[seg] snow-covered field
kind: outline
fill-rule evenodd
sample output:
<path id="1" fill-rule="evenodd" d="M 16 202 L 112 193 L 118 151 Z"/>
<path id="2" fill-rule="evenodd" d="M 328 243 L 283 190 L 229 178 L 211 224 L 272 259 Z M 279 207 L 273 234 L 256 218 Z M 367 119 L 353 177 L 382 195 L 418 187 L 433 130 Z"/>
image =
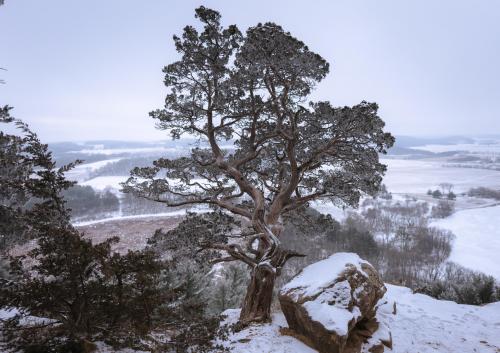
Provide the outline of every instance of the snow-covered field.
<path id="1" fill-rule="evenodd" d="M 462 144 L 450 144 L 440 145 L 432 144 L 420 146 L 412 147 L 413 149 L 422 150 L 438 153 L 456 151 L 465 151 L 473 153 L 493 153 L 500 154 L 500 143 L 497 141 L 491 141 L 491 143 L 487 143 L 486 141 L 478 141 L 478 143 Z"/>
<path id="2" fill-rule="evenodd" d="M 91 155 L 98 154 L 107 155 L 112 156 L 110 155 L 115 155 L 128 153 L 139 154 L 144 154 L 157 153 L 161 152 L 166 153 L 179 152 L 179 149 L 174 148 L 160 147 L 153 147 L 131 148 L 105 148 L 102 146 L 97 145 L 91 149 L 83 149 L 75 151 L 71 151 L 68 153 L 75 153 Z"/>
<path id="3" fill-rule="evenodd" d="M 128 176 L 100 176 L 95 178 L 78 183 L 83 186 L 90 186 L 96 190 L 102 191 L 109 188 L 117 190 L 121 189 L 120 183 L 125 182 L 128 178 Z"/>
<path id="4" fill-rule="evenodd" d="M 101 161 L 90 163 L 86 163 L 78 165 L 70 171 L 66 173 L 68 179 L 77 181 L 84 180 L 89 177 L 90 174 L 107 165 L 113 163 L 118 162 L 122 158 L 115 158 L 113 159 L 109 159 Z"/>
<path id="5" fill-rule="evenodd" d="M 384 178 L 384 182 L 392 193 L 426 193 L 428 189 L 433 189 L 437 188 L 439 184 L 445 182 L 454 184 L 454 192 L 464 192 L 473 187 L 477 187 L 481 186 L 495 188 L 500 188 L 500 171 L 494 170 L 455 167 L 447 166 L 445 160 L 436 160 L 428 159 L 424 160 L 402 159 L 382 159 L 381 161 L 389 167 Z M 108 164 L 120 160 L 116 158 L 98 162 L 80 165 L 68 174 L 71 179 L 80 181 L 80 185 L 89 185 L 98 190 L 102 190 L 108 187 L 120 189 L 120 183 L 125 181 L 129 175 L 117 176 L 100 176 L 89 180 L 85 180 L 88 174 Z"/>
<path id="6" fill-rule="evenodd" d="M 486 273 L 495 277 L 500 281 L 500 263 L 499 259 L 500 251 L 500 204 L 499 206 L 479 208 L 459 211 L 447 218 L 434 222 L 433 225 L 438 227 L 447 229 L 453 232 L 456 236 L 450 259 L 450 260 L 472 269 Z"/>
<path id="7" fill-rule="evenodd" d="M 391 285 L 386 285 L 388 290 L 382 301 L 387 303 L 380 307 L 377 316 L 380 321 L 389 327 L 393 341 L 393 353 L 450 353 L 467 352 L 496 353 L 500 352 L 500 302 L 480 306 L 462 305 L 449 301 L 437 300 L 423 294 L 414 294 L 408 288 Z M 231 334 L 225 345 L 232 348 L 232 353 L 313 353 L 317 352 L 293 337 L 280 335 L 280 327 L 288 327 L 282 312 L 278 312 L 273 315 L 273 322 L 265 325 L 253 325 L 239 332 Z M 225 322 L 233 323 L 237 321 L 239 310 L 232 309 L 225 312 L 228 317 Z M 396 301 L 396 315 L 393 314 L 393 305 Z"/>
<path id="8" fill-rule="evenodd" d="M 168 212 L 151 214 L 130 215 L 126 216 L 118 216 L 106 218 L 95 220 L 78 222 L 74 222 L 73 225 L 77 227 L 80 227 L 92 225 L 109 222 L 124 220 L 142 219 L 147 218 L 170 217 L 182 216 L 186 215 L 187 209 L 177 210 Z M 198 210 L 189 210 L 192 212 L 196 212 Z"/>
<path id="9" fill-rule="evenodd" d="M 500 222 L 500 207 L 482 208 L 485 204 L 494 203 L 483 199 L 460 197 L 456 204 L 457 211 L 453 216 L 435 223 L 434 225 L 451 230 L 456 236 L 451 260 L 473 269 L 482 271 L 500 278 L 500 265 L 495 264 L 496 254 L 500 253 Z M 389 166 L 384 181 L 389 191 L 395 194 L 394 199 L 405 194 L 410 194 L 431 203 L 435 201 L 424 194 L 430 189 L 437 189 L 440 184 L 444 182 L 454 184 L 454 193 L 461 193 L 475 187 L 486 187 L 500 190 L 500 171 L 483 169 L 453 167 L 448 165 L 445 158 L 409 159 L 394 159 L 386 158 L 381 161 Z M 153 146 L 151 151 L 147 148 L 115 149 L 108 150 L 97 145 L 92 149 L 82 152 L 108 154 L 112 159 L 78 166 L 72 173 L 70 177 L 74 180 L 79 180 L 80 185 L 88 185 L 97 190 L 102 191 L 108 188 L 117 193 L 121 188 L 120 184 L 128 179 L 128 175 L 118 176 L 101 176 L 86 180 L 88 175 L 107 164 L 118 161 L 112 154 L 126 152 L 139 154 L 148 152 L 156 152 L 165 147 L 161 146 Z M 491 154 L 500 153 L 500 143 L 478 142 L 474 144 L 439 145 L 431 145 L 415 147 L 434 152 L 441 152 L 463 150 L 470 153 Z M 315 202 L 312 206 L 321 212 L 330 214 L 339 220 L 345 218 L 349 210 L 343 210 L 328 203 Z"/>
<path id="10" fill-rule="evenodd" d="M 121 216 L 117 216 L 106 218 L 94 220 L 78 222 L 74 222 L 73 225 L 79 227 L 92 225 L 109 222 L 124 220 L 129 220 L 149 218 L 174 217 L 182 216 L 186 215 L 188 209 L 177 209 L 172 211 L 159 213 L 144 214 Z M 200 205 L 201 206 L 196 206 L 189 209 L 189 212 L 200 213 L 205 213 L 210 211 L 210 208 Z"/>
<path id="11" fill-rule="evenodd" d="M 454 192 L 465 192 L 471 188 L 480 186 L 500 189 L 500 171 L 480 169 L 452 167 L 445 166 L 443 161 L 427 160 L 411 160 L 389 159 L 380 160 L 389 167 L 383 180 L 390 192 L 399 193 L 425 193 L 430 189 L 436 189 L 440 183 L 452 183 L 454 186 Z"/>

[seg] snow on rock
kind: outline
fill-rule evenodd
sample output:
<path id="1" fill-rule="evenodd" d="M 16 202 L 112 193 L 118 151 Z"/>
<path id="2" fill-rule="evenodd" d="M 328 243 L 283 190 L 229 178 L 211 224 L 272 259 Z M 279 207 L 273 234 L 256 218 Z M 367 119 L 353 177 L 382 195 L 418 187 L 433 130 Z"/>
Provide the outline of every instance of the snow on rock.
<path id="1" fill-rule="evenodd" d="M 314 300 L 305 302 L 303 305 L 312 320 L 319 322 L 329 331 L 333 331 L 340 335 L 344 335 L 348 334 L 349 322 L 354 319 L 355 320 L 361 316 L 361 314 L 358 308 L 354 307 L 352 312 L 348 310 L 349 300 L 347 294 L 351 292 L 351 287 L 347 281 L 341 282 L 341 284 L 346 283 L 347 287 L 341 288 L 337 287 L 337 284 L 329 291 L 331 295 L 326 295 L 324 299 Z M 334 305 L 329 304 L 328 299 L 338 294 L 342 299 Z"/>
<path id="2" fill-rule="evenodd" d="M 292 280 L 282 287 L 281 292 L 288 292 L 293 291 L 294 298 L 299 300 L 299 297 L 310 297 L 319 293 L 324 289 L 332 285 L 340 274 L 345 270 L 347 264 L 353 264 L 360 272 L 364 273 L 362 266 L 363 264 L 370 265 L 367 261 L 363 260 L 355 253 L 345 253 L 341 252 L 335 254 L 324 260 L 312 264 L 306 267 L 295 277 Z"/>
<path id="3" fill-rule="evenodd" d="M 367 262 L 361 259 L 358 255 L 351 253 L 337 253 L 324 260 L 306 267 L 290 282 L 281 289 L 279 296 L 281 307 L 291 330 L 299 337 L 323 353 L 359 352 L 366 336 L 372 336 L 379 326 L 374 318 L 378 302 L 383 296 L 386 290 L 384 285 L 377 271 Z M 373 346 L 377 346 L 378 352 L 384 352 L 384 344 L 391 347 L 390 334 L 388 339 L 373 342 Z"/>
<path id="4" fill-rule="evenodd" d="M 387 292 L 381 300 L 376 317 L 380 324 L 371 341 L 388 334 L 387 329 L 391 330 L 393 346 L 391 353 L 455 353 L 459 352 L 496 353 L 500 352 L 500 302 L 488 304 L 484 306 L 461 305 L 454 302 L 438 300 L 422 294 L 413 294 L 409 288 L 386 284 Z M 232 349 L 231 353 L 317 353 L 317 351 L 307 346 L 296 338 L 280 334 L 280 328 L 287 328 L 287 323 L 282 312 L 273 313 L 273 323 L 261 325 L 252 325 L 241 331 L 230 335 L 223 345 Z M 225 323 L 236 323 L 239 316 L 239 310 L 232 309 L 225 312 L 228 316 Z M 394 315 L 394 302 L 396 302 L 396 312 Z"/>

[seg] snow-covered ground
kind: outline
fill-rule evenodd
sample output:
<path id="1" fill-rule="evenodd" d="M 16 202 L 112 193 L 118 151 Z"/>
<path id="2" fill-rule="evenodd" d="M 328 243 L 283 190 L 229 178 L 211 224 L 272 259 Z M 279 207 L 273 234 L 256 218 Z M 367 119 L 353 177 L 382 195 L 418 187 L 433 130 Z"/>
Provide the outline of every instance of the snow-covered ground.
<path id="1" fill-rule="evenodd" d="M 90 163 L 86 163 L 78 165 L 74 168 L 66 173 L 66 175 L 70 180 L 79 181 L 84 180 L 89 177 L 91 173 L 96 171 L 101 168 L 109 164 L 117 162 L 121 160 L 121 158 L 116 158 L 112 159 L 109 159 L 101 161 Z"/>
<path id="2" fill-rule="evenodd" d="M 397 193 L 425 193 L 430 189 L 436 189 L 440 183 L 446 182 L 454 185 L 454 192 L 466 192 L 471 188 L 480 186 L 494 188 L 500 188 L 500 171 L 480 169 L 452 167 L 446 166 L 443 161 L 423 160 L 382 159 L 381 161 L 389 167 L 383 180 L 390 192 Z M 82 185 L 90 185 L 98 190 L 102 190 L 107 187 L 120 189 L 120 183 L 126 181 L 129 176 L 125 175 L 121 176 L 101 176 L 79 183 Z M 82 165 L 75 171 L 75 175 L 84 173 L 85 170 L 94 170 L 109 163 L 116 161 L 117 159 L 103 161 Z"/>
<path id="3" fill-rule="evenodd" d="M 425 193 L 430 189 L 436 189 L 440 183 L 450 183 L 454 185 L 454 192 L 458 193 L 467 191 L 473 187 L 487 187 L 500 189 L 500 171 L 480 169 L 452 167 L 447 167 L 443 161 L 427 160 L 411 160 L 389 159 L 382 159 L 381 162 L 387 165 L 388 169 L 383 181 L 386 185 L 389 191 L 395 193 Z"/>
<path id="4" fill-rule="evenodd" d="M 500 204 L 499 206 L 462 210 L 455 213 L 451 216 L 441 220 L 435 221 L 432 225 L 452 231 L 456 236 L 450 258 L 450 260 L 458 263 L 464 266 L 493 276 L 500 280 L 500 264 L 498 256 L 500 255 Z M 500 326 L 499 328 L 499 337 L 500 335 Z"/>
<path id="5" fill-rule="evenodd" d="M 500 279 L 500 266 L 495 263 L 495 257 L 500 251 L 500 236 L 499 231 L 500 223 L 494 221 L 500 219 L 500 207 L 481 208 L 489 203 L 483 199 L 459 197 L 455 206 L 458 211 L 452 217 L 435 223 L 435 225 L 452 231 L 457 236 L 450 260 L 457 262 L 467 267 L 493 275 Z M 421 160 L 409 159 L 392 159 L 386 158 L 381 160 L 388 168 L 384 181 L 389 191 L 394 194 L 394 200 L 407 194 L 431 203 L 435 201 L 424 194 L 430 189 L 437 189 L 440 184 L 444 182 L 453 184 L 455 194 L 465 192 L 474 187 L 486 187 L 500 190 L 500 171 L 483 169 L 453 167 L 448 165 L 445 158 L 433 158 Z M 119 196 L 120 184 L 128 179 L 128 175 L 118 176 L 101 176 L 86 180 L 91 173 L 107 164 L 118 161 L 112 154 L 125 152 L 136 153 L 157 152 L 166 146 L 151 146 L 152 150 L 147 147 L 126 149 L 107 149 L 97 145 L 83 152 L 107 154 L 114 159 L 81 165 L 72 172 L 71 178 L 79 181 L 80 185 L 88 185 L 97 190 L 102 191 L 109 188 Z M 475 143 L 477 144 L 421 146 L 419 148 L 435 152 L 443 152 L 455 150 L 465 150 L 471 153 L 498 153 L 500 149 L 500 144 Z M 322 213 L 328 213 L 338 220 L 344 219 L 352 209 L 344 210 L 329 203 L 315 202 L 311 205 Z"/>
<path id="6" fill-rule="evenodd" d="M 84 149 L 72 151 L 68 153 L 75 153 L 91 155 L 97 154 L 108 155 L 115 155 L 128 153 L 135 154 L 146 154 L 163 152 L 166 153 L 178 152 L 181 151 L 180 149 L 157 146 L 156 147 L 128 148 L 105 148 L 101 145 L 97 145 L 91 149 Z"/>
<path id="7" fill-rule="evenodd" d="M 344 219 L 349 215 L 347 214 L 353 210 L 352 208 L 348 208 L 344 209 L 338 206 L 332 204 L 331 202 L 327 201 L 315 201 L 310 203 L 310 205 L 319 212 L 325 214 L 329 214 L 335 219 L 340 221 Z"/>
<path id="8" fill-rule="evenodd" d="M 280 327 L 288 327 L 285 317 L 281 312 L 272 314 L 272 324 L 252 325 L 245 329 L 239 332 L 231 333 L 227 341 L 223 342 L 223 346 L 232 348 L 231 353 L 317 353 L 317 351 L 309 347 L 300 341 L 293 337 L 280 334 Z M 229 324 L 233 324 L 237 322 L 239 317 L 240 309 L 228 309 L 223 314 L 228 316 L 224 323 Z"/>
<path id="9" fill-rule="evenodd" d="M 185 215 L 187 211 L 186 209 L 177 210 L 173 211 L 160 213 L 150 214 L 131 215 L 125 216 L 118 216 L 89 221 L 75 222 L 73 224 L 74 226 L 79 227 L 114 221 L 123 220 L 137 219 L 159 217 L 172 217 Z M 192 209 L 191 212 L 201 212 L 196 209 Z"/>
<path id="10" fill-rule="evenodd" d="M 492 143 L 481 142 L 477 143 L 463 144 L 450 144 L 440 145 L 432 144 L 412 147 L 412 149 L 423 150 L 431 152 L 438 153 L 456 151 L 465 151 L 473 153 L 495 153 L 500 154 L 500 143 L 497 141 L 489 141 Z"/>
<path id="11" fill-rule="evenodd" d="M 117 216 L 106 218 L 94 220 L 78 222 L 74 222 L 73 225 L 79 227 L 98 224 L 101 223 L 111 222 L 121 220 L 128 220 L 149 218 L 170 217 L 174 217 L 186 215 L 187 211 L 197 213 L 203 213 L 211 211 L 208 207 L 202 205 L 200 206 L 196 206 L 189 209 L 179 209 L 167 212 L 146 214 L 133 215 L 123 216 Z"/>
<path id="12" fill-rule="evenodd" d="M 391 285 L 386 285 L 388 290 L 382 301 L 387 304 L 381 305 L 377 316 L 382 323 L 389 327 L 392 334 L 394 353 L 450 353 L 467 352 L 496 353 L 500 352 L 500 302 L 480 306 L 462 305 L 449 301 L 437 300 L 423 294 L 414 294 L 408 288 Z M 253 325 L 239 332 L 231 334 L 224 345 L 233 349 L 231 353 L 313 353 L 317 352 L 291 336 L 283 336 L 280 332 L 280 327 L 288 327 L 282 312 L 278 312 L 273 315 L 273 323 L 263 325 Z M 228 317 L 225 322 L 232 323 L 238 320 L 239 310 L 233 309 L 224 312 Z M 393 314 L 393 305 L 396 301 L 396 315 Z"/>
<path id="13" fill-rule="evenodd" d="M 120 191 L 121 187 L 120 183 L 124 182 L 130 177 L 126 176 L 100 176 L 95 178 L 78 183 L 83 186 L 90 186 L 96 190 L 102 191 L 109 188 Z"/>

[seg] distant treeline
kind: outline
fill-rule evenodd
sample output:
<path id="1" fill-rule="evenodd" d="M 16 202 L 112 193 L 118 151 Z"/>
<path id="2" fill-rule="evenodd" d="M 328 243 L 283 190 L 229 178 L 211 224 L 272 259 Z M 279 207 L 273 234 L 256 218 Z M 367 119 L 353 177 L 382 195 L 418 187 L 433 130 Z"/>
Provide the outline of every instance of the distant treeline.
<path id="1" fill-rule="evenodd" d="M 163 204 L 136 197 L 131 194 L 118 194 L 110 189 L 102 191 L 98 191 L 89 186 L 76 185 L 63 192 L 63 196 L 67 202 L 67 206 L 71 209 L 71 216 L 74 221 L 79 221 L 100 219 L 112 216 L 125 216 L 145 214 L 153 214 L 165 212 L 173 209 L 167 207 Z"/>
<path id="2" fill-rule="evenodd" d="M 468 196 L 474 197 L 487 198 L 498 200 L 500 200 L 500 190 L 496 190 L 484 187 L 478 187 L 476 188 L 471 188 L 468 192 Z"/>

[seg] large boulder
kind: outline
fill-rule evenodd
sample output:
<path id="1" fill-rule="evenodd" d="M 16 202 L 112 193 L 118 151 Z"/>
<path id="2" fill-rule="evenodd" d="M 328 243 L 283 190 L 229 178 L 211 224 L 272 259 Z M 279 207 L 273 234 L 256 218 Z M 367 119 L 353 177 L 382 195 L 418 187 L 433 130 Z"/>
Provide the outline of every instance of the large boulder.
<path id="1" fill-rule="evenodd" d="M 369 352 L 384 352 L 384 346 L 388 347 L 392 345 L 390 334 L 387 328 L 383 328 L 375 335 L 379 325 L 375 317 L 378 303 L 386 291 L 385 287 L 378 273 L 368 262 L 361 259 L 356 253 L 337 253 L 324 260 L 310 265 L 305 268 L 293 279 L 280 290 L 279 297 L 281 307 L 289 326 L 294 335 L 322 353 L 347 353 L 364 351 Z"/>

